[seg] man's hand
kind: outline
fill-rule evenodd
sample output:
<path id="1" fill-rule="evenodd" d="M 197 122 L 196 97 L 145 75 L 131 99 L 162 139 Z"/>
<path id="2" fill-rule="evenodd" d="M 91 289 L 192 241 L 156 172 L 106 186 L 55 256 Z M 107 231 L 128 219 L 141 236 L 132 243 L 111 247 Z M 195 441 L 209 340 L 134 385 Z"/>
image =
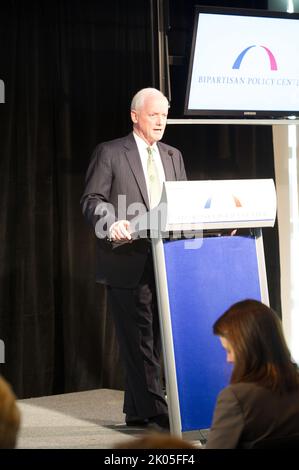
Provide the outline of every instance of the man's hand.
<path id="1" fill-rule="evenodd" d="M 130 222 L 126 220 L 122 220 L 118 221 L 113 224 L 112 225 L 110 229 L 110 238 L 112 241 L 119 242 L 127 240 L 128 241 L 132 240 L 132 238 L 129 229 L 130 231 Z"/>

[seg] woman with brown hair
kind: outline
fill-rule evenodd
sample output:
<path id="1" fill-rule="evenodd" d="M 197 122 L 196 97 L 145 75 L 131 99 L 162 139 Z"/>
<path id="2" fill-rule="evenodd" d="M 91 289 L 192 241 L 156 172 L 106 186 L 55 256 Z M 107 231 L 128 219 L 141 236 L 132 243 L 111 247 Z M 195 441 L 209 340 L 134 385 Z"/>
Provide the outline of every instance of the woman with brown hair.
<path id="1" fill-rule="evenodd" d="M 297 366 L 293 363 L 285 341 L 280 320 L 274 311 L 257 300 L 246 300 L 237 303 L 230 307 L 215 323 L 213 327 L 214 334 L 218 336 L 227 353 L 227 361 L 234 364 L 229 386 L 222 390 L 218 397 L 214 413 L 213 420 L 206 447 L 207 449 L 240 448 L 249 448 L 266 439 L 289 437 L 299 435 L 299 374 Z"/>
<path id="2" fill-rule="evenodd" d="M 17 405 L 15 395 L 10 385 L 4 378 L 5 377 L 0 376 L 0 449 L 10 449 L 15 448 L 17 441 L 17 437 L 20 425 L 20 412 Z"/>

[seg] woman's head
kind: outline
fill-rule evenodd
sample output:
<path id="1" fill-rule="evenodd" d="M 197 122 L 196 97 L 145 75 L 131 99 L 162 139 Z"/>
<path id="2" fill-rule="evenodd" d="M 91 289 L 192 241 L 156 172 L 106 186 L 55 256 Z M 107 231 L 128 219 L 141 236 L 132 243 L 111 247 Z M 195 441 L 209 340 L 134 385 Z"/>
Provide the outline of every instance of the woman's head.
<path id="1" fill-rule="evenodd" d="M 222 336 L 220 336 L 220 341 L 222 345 L 226 352 L 227 356 L 227 362 L 232 363 L 236 362 L 235 361 L 235 353 L 233 348 L 230 342 L 226 337 Z"/>
<path id="2" fill-rule="evenodd" d="M 289 351 L 285 341 L 280 320 L 274 311 L 257 300 L 244 300 L 233 305 L 216 321 L 213 327 L 213 333 L 220 337 L 223 345 L 228 352 L 228 356 L 234 364 L 231 383 L 244 382 L 256 382 L 274 390 L 286 391 L 299 386 L 299 376 L 296 369 L 292 363 Z"/>
<path id="3" fill-rule="evenodd" d="M 0 449 L 9 448 L 14 448 L 16 444 L 18 431 L 20 426 L 20 412 L 17 406 L 16 402 L 16 398 L 12 389 L 8 382 L 4 378 L 0 376 Z"/>

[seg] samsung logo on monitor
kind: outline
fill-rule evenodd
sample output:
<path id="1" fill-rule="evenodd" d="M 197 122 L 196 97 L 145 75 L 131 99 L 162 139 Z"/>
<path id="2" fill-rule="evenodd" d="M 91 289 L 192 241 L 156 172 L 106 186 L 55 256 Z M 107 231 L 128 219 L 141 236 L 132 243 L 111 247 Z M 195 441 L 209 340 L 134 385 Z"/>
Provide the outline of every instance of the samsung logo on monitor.
<path id="1" fill-rule="evenodd" d="M 245 114 L 243 115 L 254 115 L 255 117 L 256 113 L 255 111 L 247 111 L 243 113 Z"/>

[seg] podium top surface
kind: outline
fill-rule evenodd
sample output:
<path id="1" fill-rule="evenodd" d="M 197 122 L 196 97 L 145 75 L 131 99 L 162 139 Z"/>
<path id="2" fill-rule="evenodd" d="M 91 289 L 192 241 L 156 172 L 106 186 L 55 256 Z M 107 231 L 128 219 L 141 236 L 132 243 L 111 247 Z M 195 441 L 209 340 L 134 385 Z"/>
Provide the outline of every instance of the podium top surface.
<path id="1" fill-rule="evenodd" d="M 166 206 L 166 230 L 193 229 L 214 229 L 246 227 L 251 228 L 257 227 L 274 226 L 276 214 L 276 194 L 273 179 L 245 179 L 243 180 L 221 180 L 164 182 L 161 204 Z"/>
<path id="2" fill-rule="evenodd" d="M 242 180 L 218 180 L 196 181 L 164 181 L 160 204 L 148 213 L 131 220 L 132 232 L 150 231 L 157 234 L 165 232 L 178 231 L 190 232 L 191 231 L 223 229 L 272 227 L 275 223 L 276 213 L 276 194 L 273 179 L 246 179 Z"/>

